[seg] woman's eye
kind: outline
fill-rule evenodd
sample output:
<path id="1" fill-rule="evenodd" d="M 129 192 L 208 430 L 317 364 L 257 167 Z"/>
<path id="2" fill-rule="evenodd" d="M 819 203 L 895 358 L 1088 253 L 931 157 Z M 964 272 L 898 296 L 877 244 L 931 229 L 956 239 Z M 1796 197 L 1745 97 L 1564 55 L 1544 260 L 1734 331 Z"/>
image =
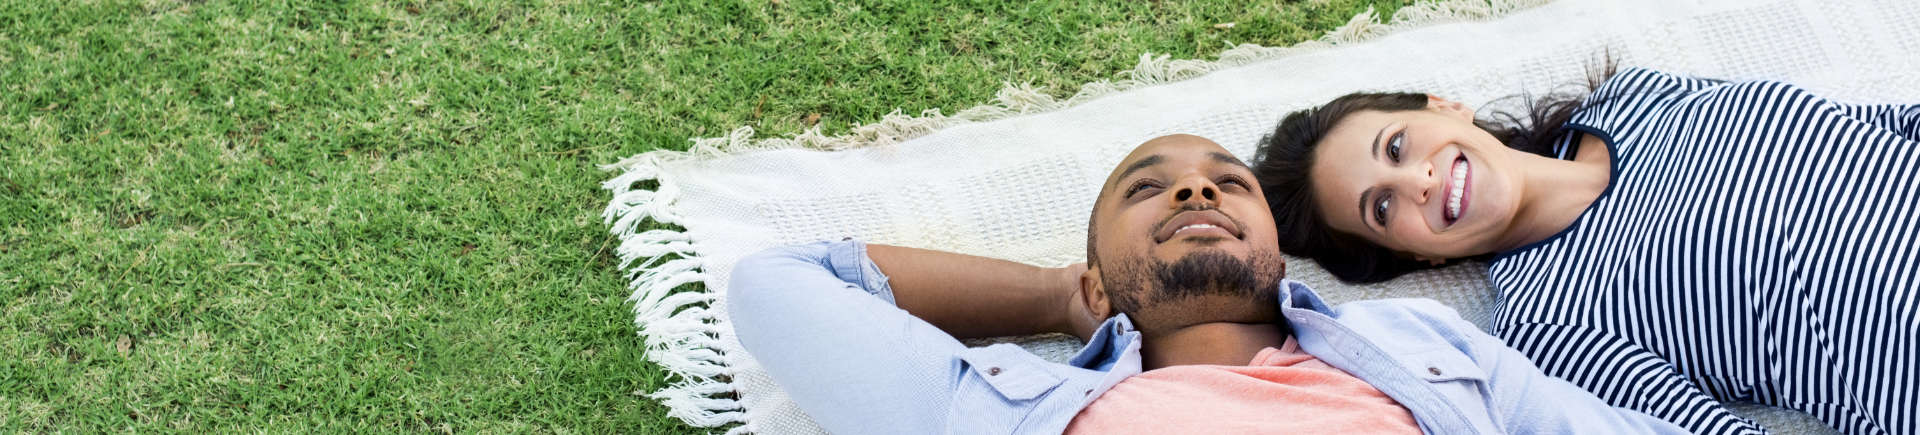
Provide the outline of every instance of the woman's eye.
<path id="1" fill-rule="evenodd" d="M 1387 146 L 1387 153 L 1391 161 L 1397 163 L 1401 161 L 1401 150 L 1404 137 L 1404 131 L 1400 132 L 1396 132 L 1391 138 Z"/>
<path id="2" fill-rule="evenodd" d="M 1377 224 L 1383 227 L 1385 227 L 1387 223 L 1387 218 L 1389 207 L 1390 196 L 1382 196 L 1377 203 L 1374 211 L 1375 215 L 1374 218 Z"/>
<path id="3" fill-rule="evenodd" d="M 1231 185 L 1233 186 L 1237 186 L 1243 189 L 1248 189 L 1251 187 L 1245 182 L 1237 177 L 1230 176 L 1220 180 L 1217 184 L 1223 187 Z"/>

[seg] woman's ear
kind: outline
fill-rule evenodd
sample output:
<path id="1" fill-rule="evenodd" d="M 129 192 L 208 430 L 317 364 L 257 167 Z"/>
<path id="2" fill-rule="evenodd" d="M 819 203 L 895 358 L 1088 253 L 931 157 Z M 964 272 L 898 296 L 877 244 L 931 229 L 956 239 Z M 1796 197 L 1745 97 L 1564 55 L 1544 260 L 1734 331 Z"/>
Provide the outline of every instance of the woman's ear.
<path id="1" fill-rule="evenodd" d="M 1467 107 L 1462 103 L 1448 100 L 1432 95 L 1428 95 L 1428 108 L 1442 113 L 1459 117 L 1470 122 L 1474 120 L 1474 111 Z"/>

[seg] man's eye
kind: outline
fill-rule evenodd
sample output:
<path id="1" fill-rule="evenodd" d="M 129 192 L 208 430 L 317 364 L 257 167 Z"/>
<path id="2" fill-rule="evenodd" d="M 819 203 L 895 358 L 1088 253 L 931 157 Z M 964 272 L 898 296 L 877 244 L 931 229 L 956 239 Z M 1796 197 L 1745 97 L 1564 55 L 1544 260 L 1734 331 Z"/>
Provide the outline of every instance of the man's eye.
<path id="1" fill-rule="evenodd" d="M 1157 183 L 1149 180 L 1143 180 L 1132 185 L 1124 194 L 1125 197 L 1132 197 L 1137 193 L 1146 189 L 1151 188 L 1158 187 Z"/>
<path id="2" fill-rule="evenodd" d="M 1387 225 L 1387 216 L 1389 209 L 1390 196 L 1382 196 L 1376 204 L 1374 217 L 1377 224 L 1383 227 Z"/>
<path id="3" fill-rule="evenodd" d="M 1391 161 L 1397 163 L 1401 161 L 1401 150 L 1404 137 L 1404 131 L 1394 133 L 1389 141 L 1386 151 Z"/>

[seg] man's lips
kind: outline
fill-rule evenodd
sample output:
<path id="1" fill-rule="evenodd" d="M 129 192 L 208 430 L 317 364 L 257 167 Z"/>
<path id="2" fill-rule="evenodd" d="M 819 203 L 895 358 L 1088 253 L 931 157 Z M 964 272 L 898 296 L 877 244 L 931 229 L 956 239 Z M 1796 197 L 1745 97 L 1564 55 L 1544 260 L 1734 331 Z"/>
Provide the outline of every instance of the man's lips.
<path id="1" fill-rule="evenodd" d="M 1232 219 L 1216 210 L 1198 210 L 1179 213 L 1162 223 L 1155 233 L 1155 243 L 1163 243 L 1182 233 L 1212 233 L 1239 239 L 1243 237 L 1241 231 Z"/>

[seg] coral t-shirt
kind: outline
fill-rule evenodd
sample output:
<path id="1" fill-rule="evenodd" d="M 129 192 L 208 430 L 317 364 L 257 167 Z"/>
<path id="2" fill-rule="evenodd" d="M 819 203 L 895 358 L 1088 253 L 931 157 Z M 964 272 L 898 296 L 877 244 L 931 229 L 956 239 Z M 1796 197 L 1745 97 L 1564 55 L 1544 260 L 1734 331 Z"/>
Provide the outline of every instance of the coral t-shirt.
<path id="1" fill-rule="evenodd" d="M 1373 386 L 1300 350 L 1291 336 L 1280 348 L 1263 348 L 1247 366 L 1192 365 L 1167 367 L 1144 372 L 1118 383 L 1077 414 L 1065 432 L 1069 434 L 1156 434 L 1179 433 L 1237 434 L 1264 433 L 1418 433 L 1422 432 L 1409 411 Z"/>

